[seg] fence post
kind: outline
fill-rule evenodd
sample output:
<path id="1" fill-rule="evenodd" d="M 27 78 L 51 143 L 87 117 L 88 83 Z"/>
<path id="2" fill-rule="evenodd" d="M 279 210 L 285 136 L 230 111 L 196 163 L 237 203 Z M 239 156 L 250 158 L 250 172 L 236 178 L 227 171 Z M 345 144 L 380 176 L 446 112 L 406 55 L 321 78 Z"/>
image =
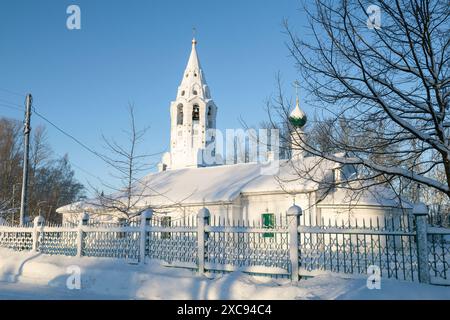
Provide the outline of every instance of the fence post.
<path id="1" fill-rule="evenodd" d="M 42 216 L 38 216 L 34 218 L 33 225 L 33 232 L 32 239 L 33 241 L 32 246 L 32 250 L 35 252 L 39 251 L 38 250 L 38 244 L 39 240 L 38 235 L 39 231 L 38 229 L 43 227 L 44 225 L 45 220 Z"/>
<path id="2" fill-rule="evenodd" d="M 427 231 L 427 217 L 428 211 L 426 205 L 422 203 L 414 204 L 413 213 L 415 219 L 416 227 L 416 239 L 417 251 L 418 265 L 419 281 L 423 283 L 430 283 L 430 278 L 428 260 L 428 254 Z"/>
<path id="3" fill-rule="evenodd" d="M 291 266 L 291 280 L 295 282 L 299 281 L 299 251 L 300 247 L 299 236 L 299 232 L 300 218 L 302 214 L 302 210 L 298 205 L 293 205 L 288 209 L 287 214 L 289 223 L 288 228 L 290 241 L 289 243 L 289 247 Z"/>
<path id="4" fill-rule="evenodd" d="M 89 214 L 86 212 L 84 212 L 81 216 L 78 224 L 77 233 L 77 257 L 81 257 L 82 256 L 83 248 L 83 243 L 84 233 L 82 227 L 88 225 L 89 219 Z"/>
<path id="5" fill-rule="evenodd" d="M 206 243 L 208 239 L 208 235 L 205 231 L 205 227 L 209 225 L 210 213 L 208 209 L 204 207 L 204 208 L 200 209 L 198 213 L 197 220 L 198 218 L 197 227 L 197 237 L 198 253 L 197 251 L 198 257 L 198 272 L 203 274 L 205 271 L 205 263 Z"/>
<path id="6" fill-rule="evenodd" d="M 145 262 L 146 250 L 146 245 L 147 227 L 153 215 L 153 210 L 149 209 L 148 209 L 141 213 L 140 219 L 141 217 L 140 226 L 140 261 L 138 261 L 142 264 L 146 263 Z"/>

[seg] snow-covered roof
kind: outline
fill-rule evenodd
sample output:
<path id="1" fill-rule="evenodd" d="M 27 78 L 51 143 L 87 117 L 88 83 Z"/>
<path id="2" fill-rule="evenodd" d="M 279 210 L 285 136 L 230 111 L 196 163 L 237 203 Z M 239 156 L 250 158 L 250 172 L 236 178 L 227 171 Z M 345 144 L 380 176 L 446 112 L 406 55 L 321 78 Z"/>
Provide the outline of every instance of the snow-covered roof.
<path id="1" fill-rule="evenodd" d="M 168 206 L 172 204 L 194 204 L 224 202 L 230 202 L 234 200 L 243 192 L 270 192 L 287 190 L 301 192 L 307 189 L 312 190 L 316 187 L 315 183 L 301 179 L 292 172 L 292 166 L 285 160 L 281 160 L 279 170 L 270 173 L 268 165 L 260 163 L 246 163 L 208 167 L 186 168 L 165 171 L 149 174 L 135 184 L 134 194 L 144 195 L 139 203 L 143 206 Z M 81 210 L 95 207 L 97 200 L 88 200 L 67 205 L 58 209 L 59 213 L 70 212 L 77 212 Z M 279 178 L 283 179 L 283 187 L 280 186 Z M 140 188 L 146 188 L 143 193 Z M 121 197 L 117 194 L 112 197 Z"/>
<path id="2" fill-rule="evenodd" d="M 361 188 L 361 183 L 355 181 L 354 186 L 350 185 L 348 190 L 342 189 L 337 192 L 327 193 L 320 205 L 335 206 L 341 205 L 350 206 L 355 205 L 392 207 L 396 208 L 400 207 L 406 209 L 412 209 L 414 204 L 398 196 L 393 190 L 381 185 L 375 185 L 365 188 Z"/>
<path id="3" fill-rule="evenodd" d="M 318 181 L 326 179 L 331 170 L 339 166 L 337 163 L 314 157 L 306 157 L 301 160 L 301 166 L 310 168 L 309 175 L 314 176 L 313 180 L 301 176 L 299 172 L 299 165 L 287 160 L 279 160 L 279 167 L 273 162 L 269 164 L 257 163 L 246 163 L 208 167 L 176 169 L 149 174 L 135 184 L 133 193 L 139 195 L 138 206 L 169 207 L 173 205 L 198 205 L 211 203 L 232 202 L 242 194 L 259 193 L 276 193 L 280 192 L 291 193 L 301 193 L 314 191 L 320 188 Z M 59 213 L 79 212 L 83 210 L 95 210 L 100 204 L 98 200 L 88 200 L 67 205 L 58 209 Z M 360 200 L 373 205 L 376 200 L 368 196 Z M 377 205 L 387 205 L 391 207 L 391 203 L 381 202 Z M 117 194 L 113 196 L 114 199 L 123 195 Z M 327 201 L 336 200 L 327 198 Z"/>

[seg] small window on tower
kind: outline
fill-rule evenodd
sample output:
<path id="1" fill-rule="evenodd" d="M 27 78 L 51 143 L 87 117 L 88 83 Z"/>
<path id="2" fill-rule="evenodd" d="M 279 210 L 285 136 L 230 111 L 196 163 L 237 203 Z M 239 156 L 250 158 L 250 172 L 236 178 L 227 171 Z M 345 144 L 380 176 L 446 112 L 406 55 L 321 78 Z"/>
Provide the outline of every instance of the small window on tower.
<path id="1" fill-rule="evenodd" d="M 193 122 L 197 122 L 198 123 L 200 117 L 199 114 L 199 107 L 198 105 L 194 105 L 193 108 L 192 118 Z"/>
<path id="2" fill-rule="evenodd" d="M 193 95 L 197 95 L 198 94 L 197 90 L 194 89 L 193 91 Z"/>
<path id="3" fill-rule="evenodd" d="M 185 95 L 185 91 L 184 89 L 181 93 L 181 96 L 184 96 Z"/>
<path id="4" fill-rule="evenodd" d="M 183 125 L 183 106 L 181 103 L 179 106 L 178 104 L 177 111 L 177 125 Z"/>

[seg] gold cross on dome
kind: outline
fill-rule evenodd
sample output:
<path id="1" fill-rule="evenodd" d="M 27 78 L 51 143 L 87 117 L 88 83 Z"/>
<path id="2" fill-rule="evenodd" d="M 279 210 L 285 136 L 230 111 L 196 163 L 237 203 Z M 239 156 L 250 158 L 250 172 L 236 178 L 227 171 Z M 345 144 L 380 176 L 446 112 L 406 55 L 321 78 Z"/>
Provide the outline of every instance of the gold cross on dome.
<path id="1" fill-rule="evenodd" d="M 298 97 L 298 89 L 300 88 L 300 84 L 299 84 L 298 80 L 296 80 L 292 83 L 294 84 L 292 84 L 296 91 L 296 97 Z"/>

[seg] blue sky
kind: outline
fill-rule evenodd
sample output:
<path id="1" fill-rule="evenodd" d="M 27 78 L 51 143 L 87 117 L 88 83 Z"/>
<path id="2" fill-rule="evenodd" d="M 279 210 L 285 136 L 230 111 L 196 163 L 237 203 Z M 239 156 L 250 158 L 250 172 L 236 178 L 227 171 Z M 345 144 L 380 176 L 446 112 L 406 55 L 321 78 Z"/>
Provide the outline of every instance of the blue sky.
<path id="1" fill-rule="evenodd" d="M 241 127 L 240 116 L 249 124 L 256 124 L 268 118 L 264 109 L 265 100 L 275 91 L 275 74 L 280 71 L 288 89 L 297 76 L 293 61 L 284 45 L 288 38 L 283 32 L 282 22 L 285 17 L 300 31 L 305 22 L 299 0 L 241 1 L 234 0 L 220 1 L 202 0 L 180 1 L 169 0 L 149 1 L 137 0 L 125 1 L 87 0 L 83 1 L 45 0 L 40 1 L 2 0 L 0 4 L 0 88 L 22 93 L 31 92 L 34 98 L 34 105 L 40 113 L 92 148 L 102 152 L 101 134 L 121 140 L 121 129 L 127 127 L 126 107 L 130 101 L 134 103 L 140 126 L 151 126 L 142 149 L 150 153 L 167 150 L 169 141 L 169 104 L 175 97 L 191 48 L 192 26 L 196 26 L 199 57 L 214 99 L 219 109 L 217 122 L 220 129 Z M 51 127 L 47 125 L 49 141 L 57 156 L 68 153 L 80 182 L 99 183 L 79 167 L 104 179 L 109 171 L 103 162 Z M 81 30 L 66 29 L 67 8 L 72 3 L 81 7 Z M 0 99 L 23 105 L 23 98 L 0 90 Z M 24 114 L 0 106 L 0 115 L 21 120 Z M 31 126 L 44 123 L 34 115 Z"/>

